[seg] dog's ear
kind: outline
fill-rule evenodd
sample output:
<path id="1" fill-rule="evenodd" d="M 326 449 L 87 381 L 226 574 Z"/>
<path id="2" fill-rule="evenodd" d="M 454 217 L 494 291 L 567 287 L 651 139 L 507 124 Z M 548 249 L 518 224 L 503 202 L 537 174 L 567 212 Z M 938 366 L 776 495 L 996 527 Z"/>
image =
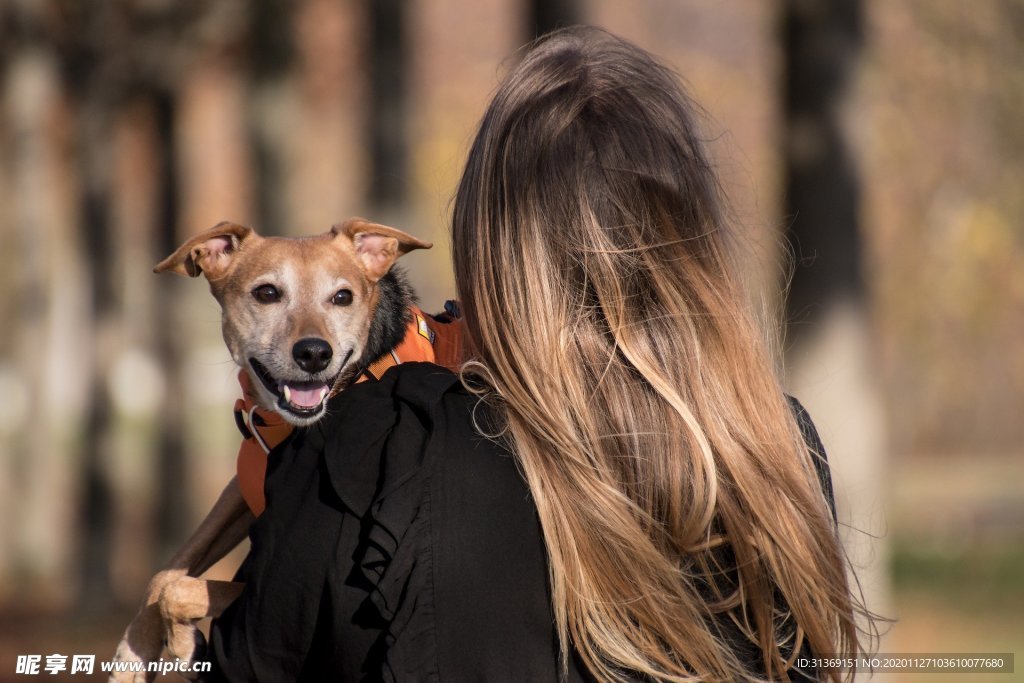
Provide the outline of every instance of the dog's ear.
<path id="1" fill-rule="evenodd" d="M 397 258 L 415 249 L 428 249 L 432 247 L 431 243 L 422 241 L 398 229 L 370 222 L 361 218 L 351 218 L 340 224 L 333 226 L 331 230 L 336 239 L 344 240 L 350 244 L 368 279 L 372 282 L 376 282 L 388 272 Z"/>
<path id="2" fill-rule="evenodd" d="M 177 250 L 154 267 L 154 272 L 160 273 L 169 271 L 179 275 L 194 277 L 204 273 L 209 280 L 216 279 L 225 273 L 235 254 L 244 242 L 257 236 L 253 229 L 228 222 L 222 222 L 203 233 L 190 239 L 182 245 Z"/>

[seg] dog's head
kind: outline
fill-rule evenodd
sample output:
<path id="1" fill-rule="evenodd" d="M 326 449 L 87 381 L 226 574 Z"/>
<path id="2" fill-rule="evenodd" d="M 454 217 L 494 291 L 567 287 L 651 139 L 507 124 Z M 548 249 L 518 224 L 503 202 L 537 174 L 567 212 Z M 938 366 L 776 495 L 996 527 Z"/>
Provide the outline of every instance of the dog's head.
<path id="1" fill-rule="evenodd" d="M 294 425 L 310 425 L 323 415 L 329 392 L 355 370 L 355 363 L 362 358 L 379 298 L 378 281 L 387 274 L 398 257 L 412 250 L 433 246 L 396 229 L 354 217 L 319 236 L 295 238 L 262 237 L 250 228 L 225 222 L 191 239 L 155 267 L 155 272 L 170 272 L 193 277 L 204 275 L 222 309 L 222 333 L 235 363 L 247 370 L 263 407 L 276 411 Z"/>

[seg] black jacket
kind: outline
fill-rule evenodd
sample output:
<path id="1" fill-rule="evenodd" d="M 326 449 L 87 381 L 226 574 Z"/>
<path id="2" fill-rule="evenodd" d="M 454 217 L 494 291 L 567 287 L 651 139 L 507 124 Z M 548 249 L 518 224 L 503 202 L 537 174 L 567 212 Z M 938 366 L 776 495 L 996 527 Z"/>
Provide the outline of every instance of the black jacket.
<path id="1" fill-rule="evenodd" d="M 556 681 L 559 676 L 558 646 L 552 616 L 541 527 L 527 487 L 508 451 L 474 431 L 475 398 L 463 389 L 454 374 L 428 363 L 409 363 L 390 369 L 380 381 L 355 385 L 330 400 L 328 417 L 308 429 L 299 431 L 272 453 L 266 484 L 267 509 L 251 528 L 251 550 L 238 575 L 246 591 L 213 625 L 211 635 L 212 680 L 249 681 Z M 794 404 L 811 445 L 821 450 L 806 413 Z M 568 664 L 569 681 L 590 680 L 575 657 Z"/>

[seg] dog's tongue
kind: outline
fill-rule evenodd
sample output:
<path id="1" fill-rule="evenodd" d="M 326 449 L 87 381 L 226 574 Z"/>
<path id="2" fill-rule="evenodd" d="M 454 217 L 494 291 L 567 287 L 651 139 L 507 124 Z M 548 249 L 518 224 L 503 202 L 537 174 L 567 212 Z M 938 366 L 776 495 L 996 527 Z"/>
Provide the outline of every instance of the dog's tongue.
<path id="1" fill-rule="evenodd" d="M 300 408 L 314 408 L 319 405 L 328 392 L 328 386 L 324 383 L 310 383 L 294 384 L 284 383 L 283 390 L 286 401 Z"/>

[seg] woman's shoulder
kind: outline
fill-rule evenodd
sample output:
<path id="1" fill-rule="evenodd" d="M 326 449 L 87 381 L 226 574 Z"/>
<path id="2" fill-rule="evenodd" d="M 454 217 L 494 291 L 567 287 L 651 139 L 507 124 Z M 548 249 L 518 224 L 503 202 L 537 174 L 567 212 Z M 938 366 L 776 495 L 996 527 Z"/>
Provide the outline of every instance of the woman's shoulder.
<path id="1" fill-rule="evenodd" d="M 799 400 L 789 394 L 785 396 L 799 428 L 803 440 L 809 451 L 824 495 L 829 506 L 833 521 L 837 520 L 835 497 L 830 467 L 827 458 L 826 451 L 816 427 L 809 413 Z"/>
<path id="2" fill-rule="evenodd" d="M 479 543 L 502 542 L 506 532 L 515 536 L 534 531 L 537 518 L 528 487 L 511 452 L 497 433 L 496 413 L 479 395 L 466 388 L 456 374 L 430 363 L 407 363 L 389 369 L 370 393 L 357 402 L 363 414 L 367 407 L 378 413 L 372 420 L 375 429 L 362 429 L 368 418 L 347 419 L 329 441 L 344 451 L 345 468 L 339 468 L 337 479 L 351 481 L 363 458 L 352 456 L 365 448 L 381 451 L 376 489 L 378 497 L 416 471 L 418 483 L 402 495 L 429 495 L 430 514 L 436 531 L 462 538 L 475 537 Z"/>
<path id="3" fill-rule="evenodd" d="M 372 386 L 367 386 L 365 393 L 353 394 L 350 407 L 358 410 L 338 411 L 359 416 L 351 421 L 358 426 L 380 422 L 394 428 L 402 426 L 402 413 L 411 413 L 432 441 L 439 441 L 447 457 L 459 458 L 467 453 L 498 455 L 507 460 L 509 455 L 498 435 L 496 413 L 488 403 L 464 384 L 460 377 L 444 367 L 425 362 L 409 362 L 392 367 Z M 492 463 L 488 458 L 484 463 Z"/>
<path id="4" fill-rule="evenodd" d="M 558 676 L 557 640 L 552 625 L 543 537 L 533 498 L 512 454 L 494 433 L 494 411 L 452 373 L 432 364 L 410 363 L 391 368 L 357 405 L 379 404 L 392 428 L 382 437 L 375 437 L 382 452 L 376 502 L 368 506 L 375 525 L 387 515 L 390 542 L 382 536 L 373 543 L 390 549 L 394 557 L 386 585 L 405 588 L 383 602 L 416 606 L 408 624 L 396 641 L 395 657 L 416 669 L 423 647 L 411 647 L 417 633 L 429 632 L 437 652 L 434 657 L 441 680 L 471 677 L 480 680 L 555 680 Z M 355 463 L 350 463 L 345 475 L 351 480 Z M 389 523 L 400 518 L 408 524 Z"/>
<path id="5" fill-rule="evenodd" d="M 460 486 L 471 483 L 477 487 L 521 487 L 522 483 L 508 453 L 499 442 L 482 434 L 492 422 L 491 413 L 478 397 L 464 387 L 458 376 L 443 367 L 431 363 L 411 362 L 391 367 L 378 381 L 362 383 L 347 389 L 328 404 L 329 416 L 318 429 L 320 438 L 311 440 L 311 447 L 322 449 L 327 473 L 333 488 L 346 506 L 360 514 L 374 501 L 395 495 L 420 497 L 422 486 L 430 481 L 446 485 L 444 490 L 457 500 L 466 500 L 457 494 Z"/>
<path id="6" fill-rule="evenodd" d="M 383 399 L 393 399 L 393 403 L 401 402 L 416 406 L 422 409 L 428 409 L 437 404 L 444 395 L 450 391 L 458 392 L 461 388 L 459 377 L 445 367 L 429 362 L 406 362 L 391 367 L 376 381 L 355 384 L 339 394 L 336 398 L 340 403 L 350 403 L 360 406 L 367 401 L 377 401 Z"/>
<path id="7" fill-rule="evenodd" d="M 486 401 L 460 383 L 443 392 L 433 412 L 433 436 L 428 447 L 430 540 L 439 670 L 441 680 L 471 677 L 477 680 L 558 680 L 559 660 L 547 579 L 547 563 L 542 530 L 533 496 L 515 458 L 500 435 L 496 410 Z M 569 680 L 581 680 L 575 661 L 571 663 Z"/>
<path id="8" fill-rule="evenodd" d="M 413 480 L 423 473 L 425 446 L 434 439 L 436 413 L 446 393 L 459 385 L 458 377 L 446 369 L 430 363 L 412 362 L 391 367 L 379 380 L 353 385 L 330 400 L 325 418 L 313 428 L 297 446 L 321 454 L 330 485 L 341 500 L 351 510 L 361 515 L 372 503 L 396 495 L 419 495 Z"/>

